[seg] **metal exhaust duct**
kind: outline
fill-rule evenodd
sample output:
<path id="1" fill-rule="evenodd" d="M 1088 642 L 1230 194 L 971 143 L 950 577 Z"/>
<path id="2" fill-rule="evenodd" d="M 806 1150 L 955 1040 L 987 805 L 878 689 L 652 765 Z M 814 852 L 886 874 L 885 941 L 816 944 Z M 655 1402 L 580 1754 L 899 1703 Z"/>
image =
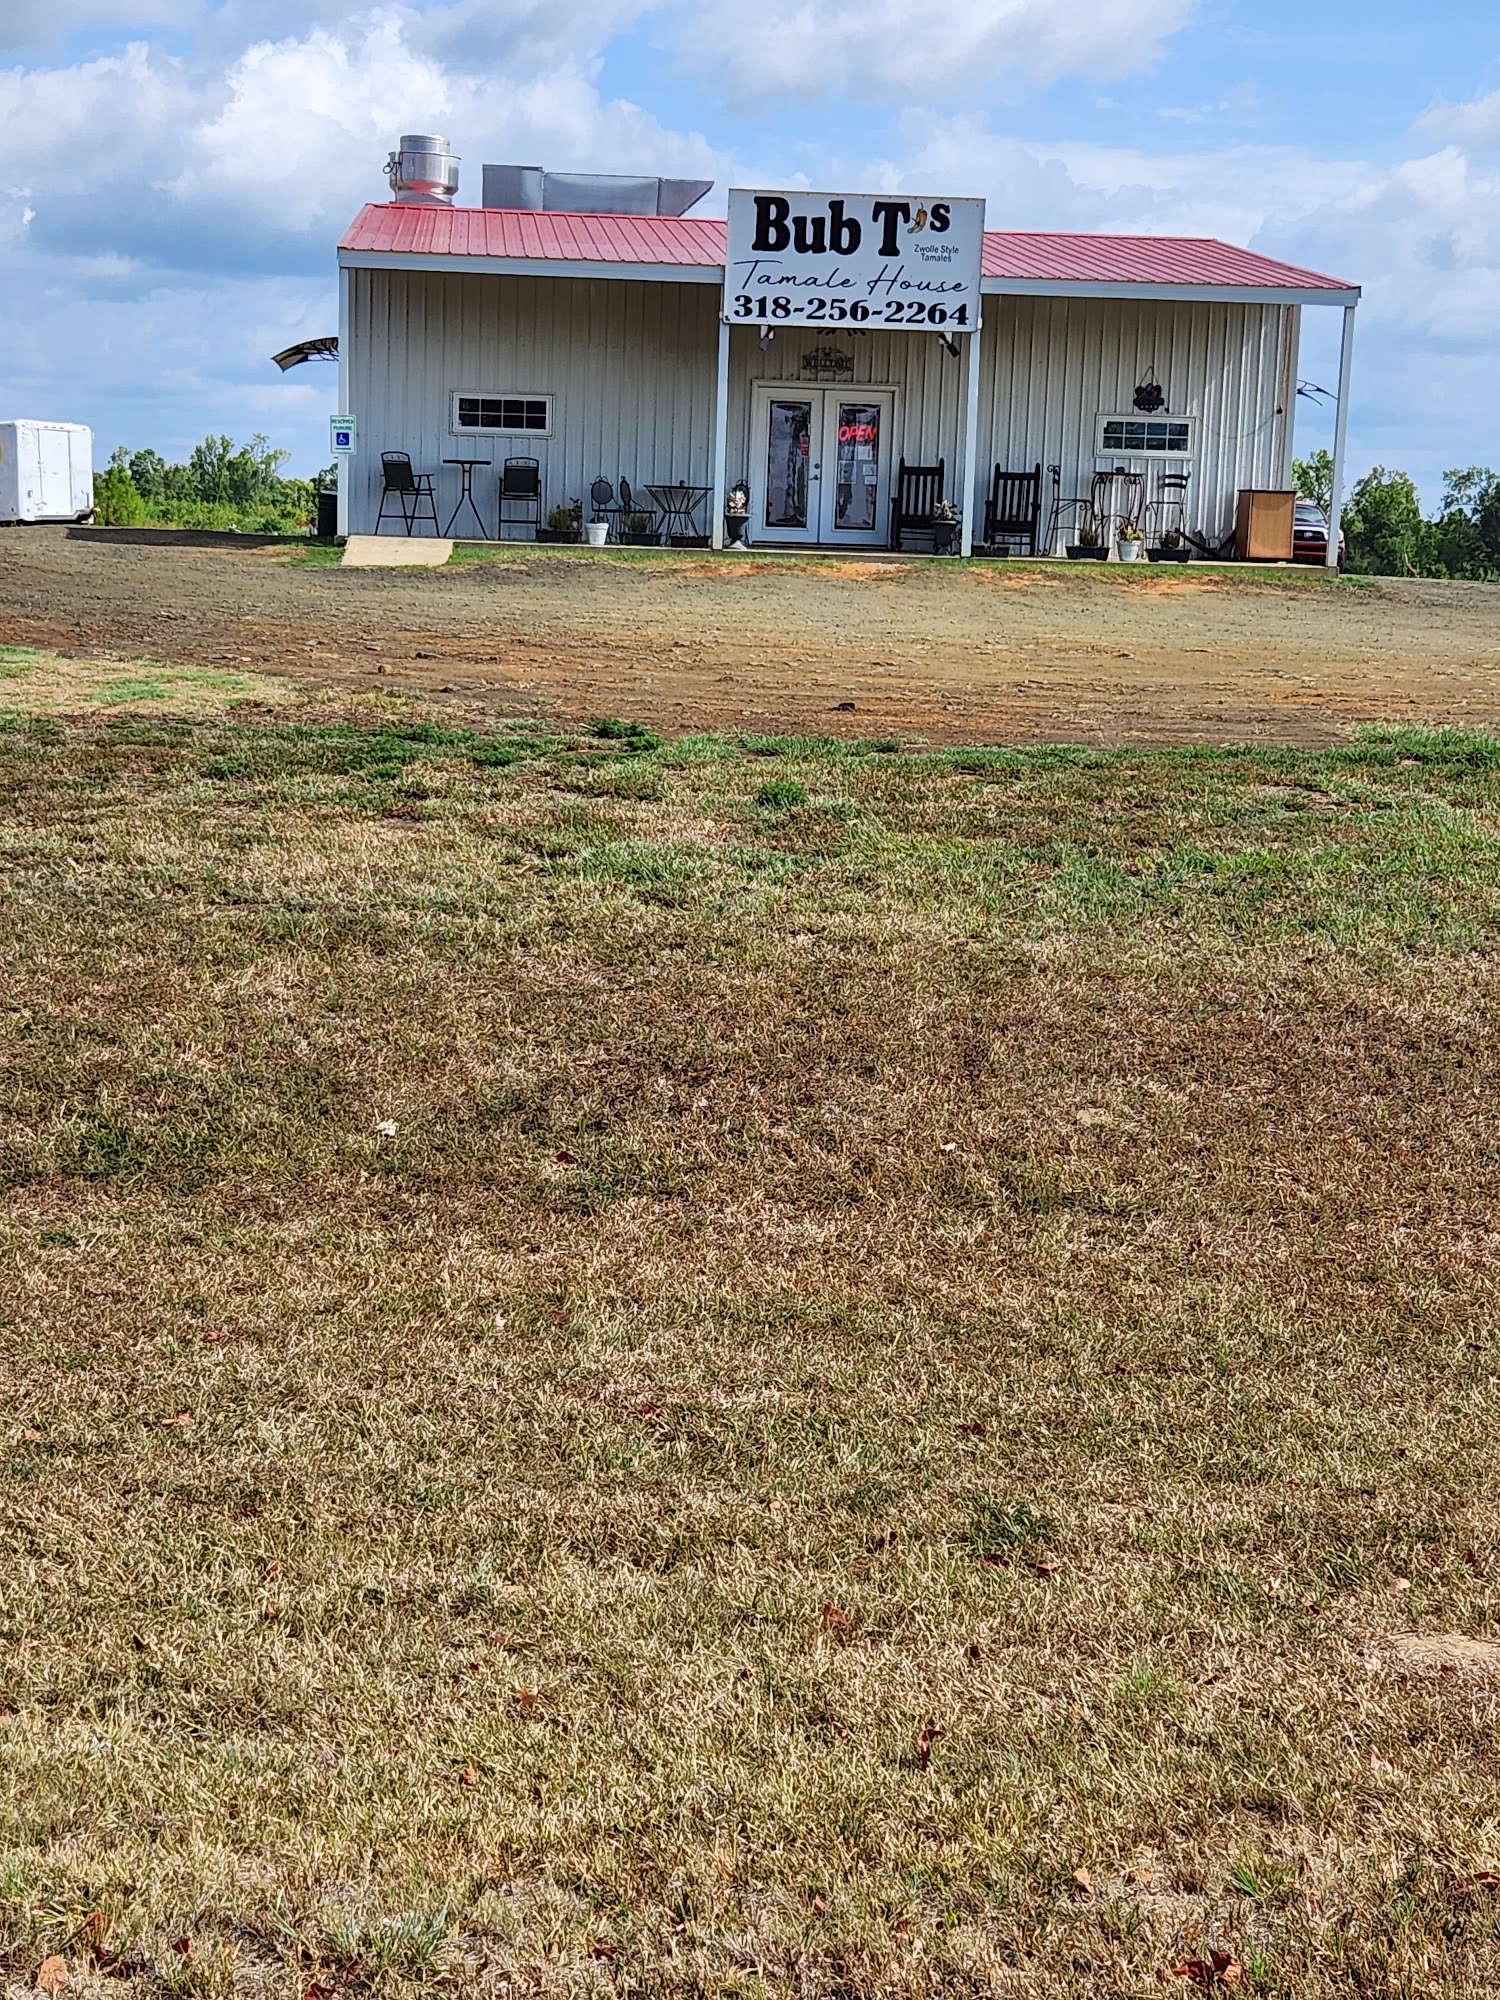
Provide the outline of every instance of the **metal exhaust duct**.
<path id="1" fill-rule="evenodd" d="M 676 179 L 649 176 L 555 173 L 529 166 L 485 164 L 482 170 L 482 206 L 556 213 L 628 214 L 646 216 L 681 216 L 711 191 L 713 181 Z"/>
<path id="2" fill-rule="evenodd" d="M 402 135 L 386 164 L 386 172 L 395 202 L 413 205 L 452 205 L 457 191 L 460 160 L 450 149 L 446 137 L 427 134 Z"/>

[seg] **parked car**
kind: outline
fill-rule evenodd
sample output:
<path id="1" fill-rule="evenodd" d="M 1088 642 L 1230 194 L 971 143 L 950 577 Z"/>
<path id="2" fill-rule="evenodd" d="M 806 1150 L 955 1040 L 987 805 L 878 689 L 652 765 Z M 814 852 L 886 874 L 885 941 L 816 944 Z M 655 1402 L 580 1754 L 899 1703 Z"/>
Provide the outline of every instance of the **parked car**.
<path id="1" fill-rule="evenodd" d="M 1293 561 L 1299 563 L 1322 566 L 1326 563 L 1328 544 L 1328 519 L 1325 510 L 1316 503 L 1300 500 L 1296 503 L 1293 534 Z M 1345 542 L 1341 534 L 1338 553 L 1339 569 L 1344 568 Z"/>

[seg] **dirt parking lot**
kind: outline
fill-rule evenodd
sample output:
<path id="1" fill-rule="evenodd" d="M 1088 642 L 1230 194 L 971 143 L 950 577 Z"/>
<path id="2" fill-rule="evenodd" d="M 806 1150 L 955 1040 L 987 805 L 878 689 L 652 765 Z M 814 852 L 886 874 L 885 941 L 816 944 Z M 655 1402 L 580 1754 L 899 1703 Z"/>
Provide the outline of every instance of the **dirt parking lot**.
<path id="1" fill-rule="evenodd" d="M 466 714 L 629 715 L 671 732 L 709 728 L 951 741 L 1222 742 L 1266 738 L 1316 744 L 1371 720 L 1500 726 L 1500 589 L 1485 585 L 1326 579 L 1314 572 L 1091 568 L 995 562 L 961 568 L 928 560 L 882 562 L 510 548 L 434 571 L 343 570 L 314 563 L 294 545 L 147 531 L 0 529 L 0 642 L 210 667 L 244 666 L 331 688 L 371 687 L 427 692 Z"/>

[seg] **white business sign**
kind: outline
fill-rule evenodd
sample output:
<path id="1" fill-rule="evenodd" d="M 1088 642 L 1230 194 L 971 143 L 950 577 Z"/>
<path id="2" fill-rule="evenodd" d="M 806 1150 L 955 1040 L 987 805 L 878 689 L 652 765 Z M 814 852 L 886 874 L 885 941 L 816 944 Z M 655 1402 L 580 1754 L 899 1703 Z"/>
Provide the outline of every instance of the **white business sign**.
<path id="1" fill-rule="evenodd" d="M 731 189 L 730 193 L 724 314 L 731 324 L 861 325 L 969 333 L 978 331 L 985 202 L 928 196 L 837 195 Z"/>
<path id="2" fill-rule="evenodd" d="M 330 438 L 331 449 L 335 456 L 353 456 L 357 450 L 357 425 L 354 415 L 345 414 L 332 416 Z"/>

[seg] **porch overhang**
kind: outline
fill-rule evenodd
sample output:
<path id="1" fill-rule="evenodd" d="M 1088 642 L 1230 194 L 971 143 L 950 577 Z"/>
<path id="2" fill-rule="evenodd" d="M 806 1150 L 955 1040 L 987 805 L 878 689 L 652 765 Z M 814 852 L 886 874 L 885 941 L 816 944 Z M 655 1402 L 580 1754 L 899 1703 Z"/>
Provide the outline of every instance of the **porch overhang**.
<path id="1" fill-rule="evenodd" d="M 725 278 L 722 265 L 631 263 L 621 261 L 357 250 L 338 251 L 340 269 L 434 274 L 458 274 L 690 284 L 721 287 Z M 1116 300 L 1121 302 L 1348 306 L 1359 304 L 1360 287 L 1312 287 L 1238 284 L 1214 285 L 986 277 L 980 282 L 983 296 Z"/>
<path id="2" fill-rule="evenodd" d="M 1105 281 L 995 278 L 987 277 L 981 280 L 981 293 L 987 296 L 1003 296 L 1175 303 L 1350 306 L 1358 304 L 1362 293 L 1359 287 L 1313 287 L 1231 284 L 1212 286 L 1187 284 L 1129 283 Z"/>

